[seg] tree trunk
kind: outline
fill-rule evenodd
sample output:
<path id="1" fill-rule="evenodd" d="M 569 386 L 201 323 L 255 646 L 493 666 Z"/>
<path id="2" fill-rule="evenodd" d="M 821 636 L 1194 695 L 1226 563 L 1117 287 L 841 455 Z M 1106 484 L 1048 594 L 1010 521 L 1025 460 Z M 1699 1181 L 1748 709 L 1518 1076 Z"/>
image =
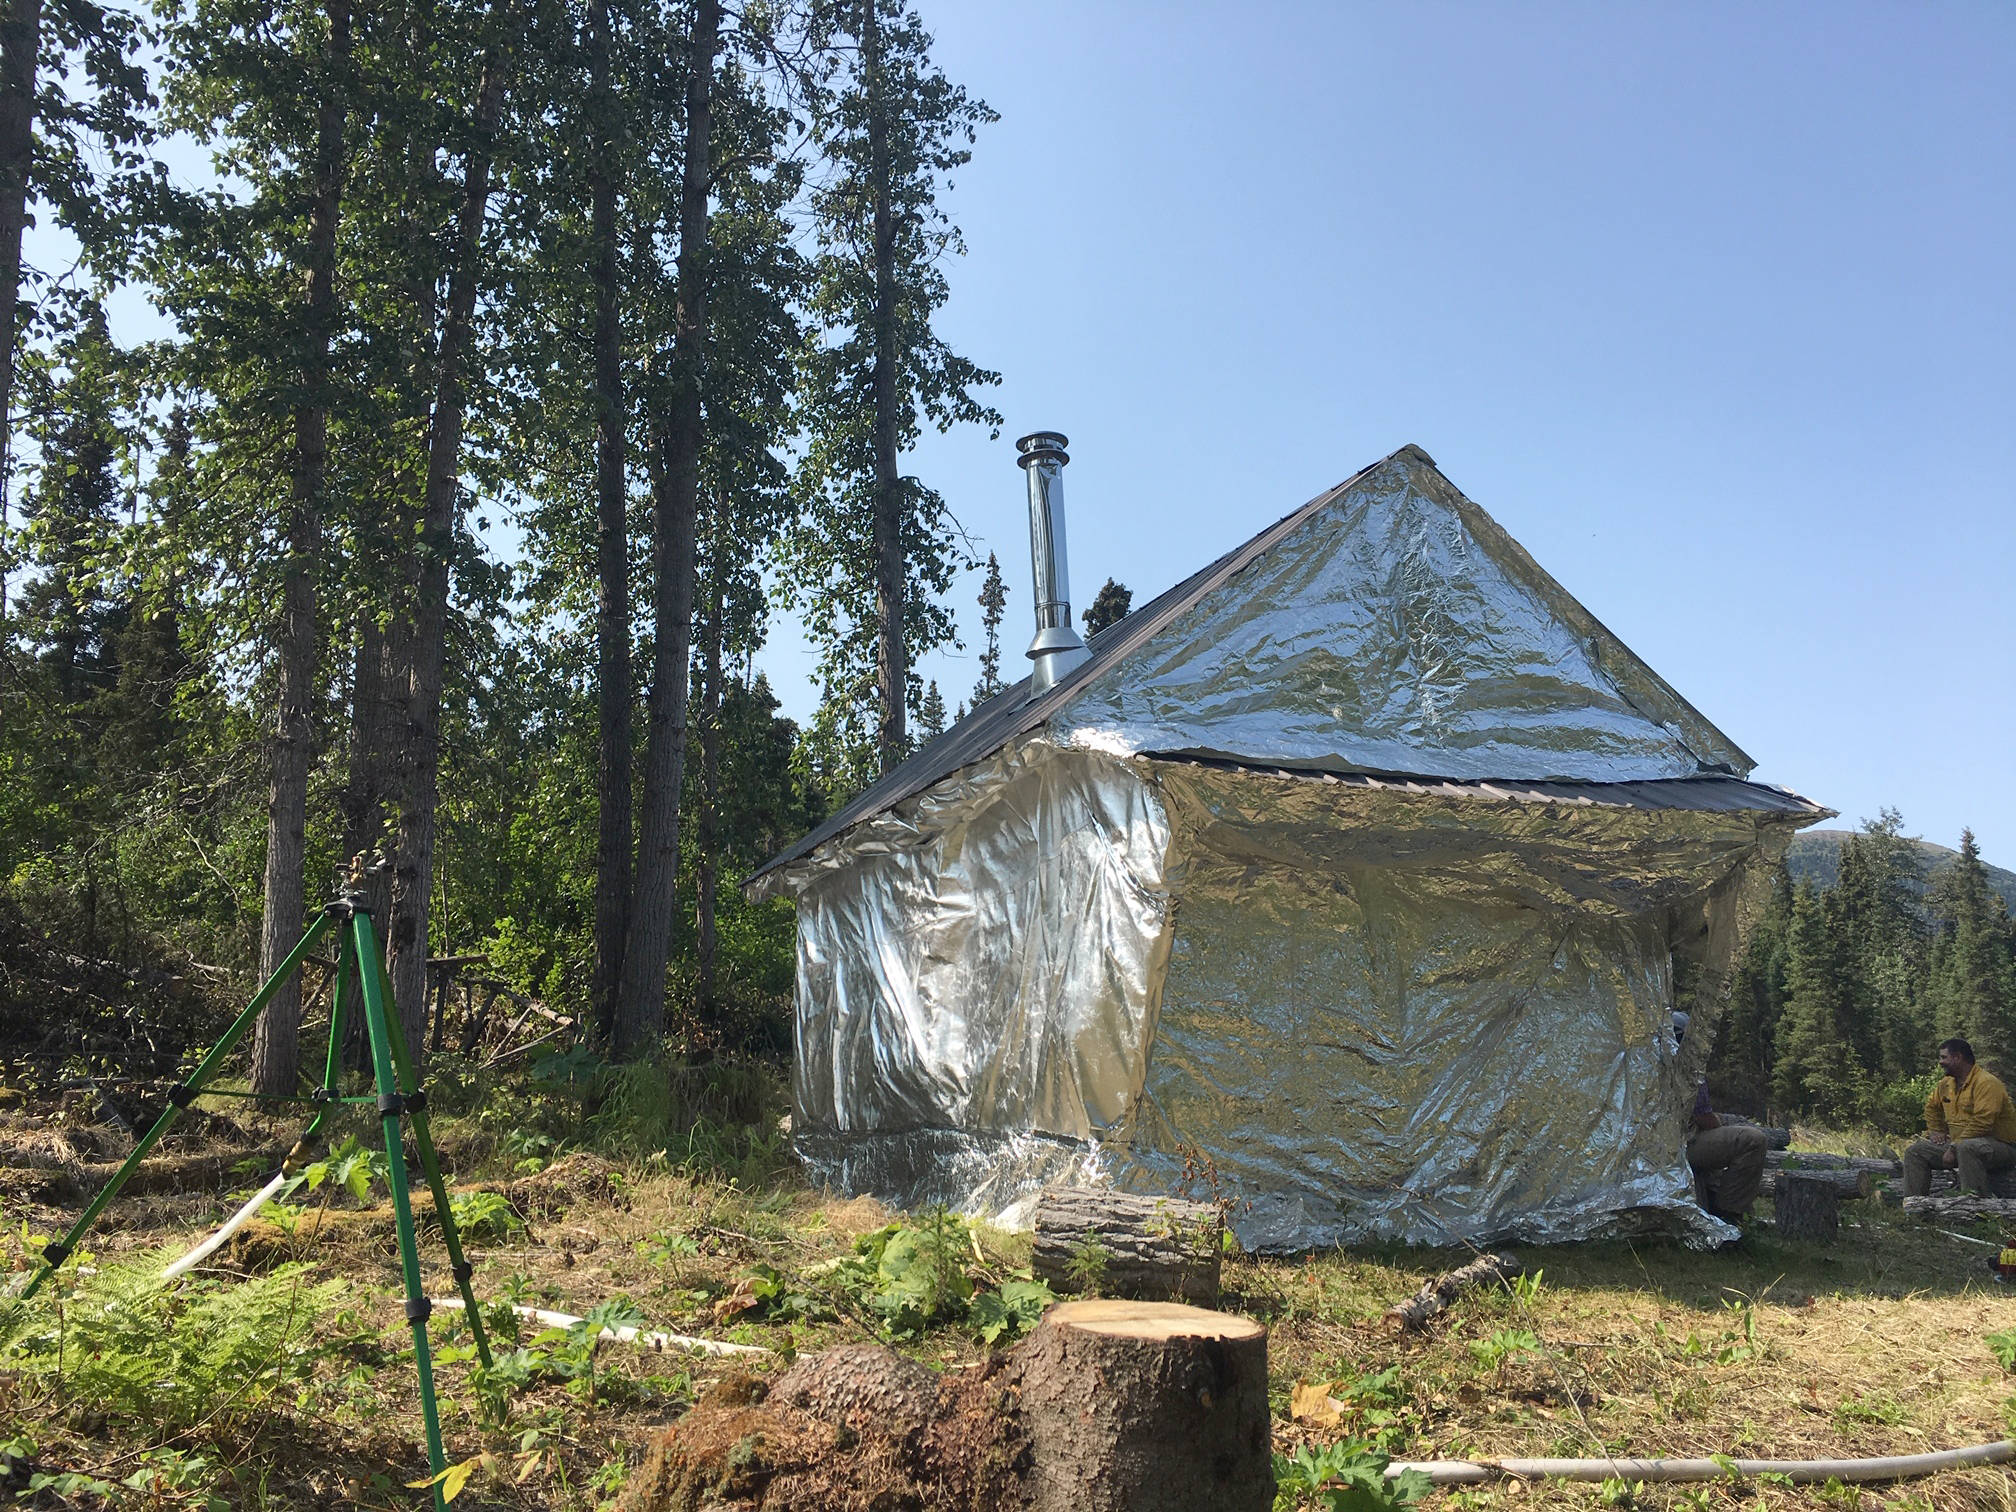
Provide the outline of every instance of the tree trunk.
<path id="1" fill-rule="evenodd" d="M 40 0 L 10 0 L 0 21 L 0 543 L 4 543 L 9 520 L 12 407 L 23 237 L 27 218 L 28 190 L 32 165 L 36 78 L 38 65 L 41 9 Z M 0 630 L 6 624 L 6 587 L 4 574 L 0 574 Z"/>
<path id="2" fill-rule="evenodd" d="M 361 855 L 365 858 L 364 893 L 374 921 L 390 919 L 391 877 L 385 856 L 388 805 L 397 798 L 392 767 L 390 685 L 394 672 L 392 647 L 376 613 L 368 609 L 358 615 L 352 688 L 349 762 L 343 805 L 345 826 L 341 856 L 345 863 Z M 368 1042 L 362 1013 L 351 1013 L 344 1024 L 343 1063 L 349 1070 L 368 1070 Z M 382 953 L 383 933 L 378 933 Z"/>
<path id="3" fill-rule="evenodd" d="M 1021 1416 L 1035 1454 L 1030 1479 L 1031 1512 L 1268 1512 L 1274 1502 L 1265 1327 L 1251 1319 L 1169 1303 L 1081 1301 L 1054 1306 L 1019 1352 Z"/>
<path id="4" fill-rule="evenodd" d="M 1099 1188 L 1058 1188 L 1045 1193 L 1036 1210 L 1032 1264 L 1036 1275 L 1060 1292 L 1089 1291 L 1105 1295 L 1214 1304 L 1219 1294 L 1223 1223 L 1218 1207 L 1168 1198 L 1137 1196 Z"/>
<path id="5" fill-rule="evenodd" d="M 438 375 L 429 445 L 411 651 L 404 758 L 401 762 L 401 804 L 389 931 L 390 977 L 409 1045 L 421 1054 L 427 1025 L 426 956 L 438 800 L 439 726 L 451 561 L 458 513 L 460 458 L 465 412 L 464 367 L 473 330 L 482 232 L 490 190 L 491 150 L 505 94 L 507 66 L 501 51 L 486 56 L 465 166 L 464 191 L 438 357 Z"/>
<path id="6" fill-rule="evenodd" d="M 588 12 L 593 127 L 597 134 L 590 164 L 593 251 L 590 275 L 595 287 L 594 353 L 597 427 L 597 492 L 598 822 L 593 999 L 598 1038 L 606 1045 L 613 1037 L 630 905 L 632 837 L 632 699 L 625 417 L 622 379 L 615 151 L 616 109 L 611 79 L 611 25 L 608 0 L 591 0 Z"/>
<path id="7" fill-rule="evenodd" d="M 671 395 L 661 463 L 655 479 L 654 646 L 639 849 L 613 1044 L 618 1056 L 635 1055 L 664 1033 L 665 977 L 676 898 L 680 803 L 685 751 L 699 463 L 703 436 L 701 369 L 705 342 L 712 78 L 719 37 L 719 0 L 695 0 L 686 101 L 686 150 L 683 168 Z"/>
<path id="8" fill-rule="evenodd" d="M 312 721 L 318 642 L 316 584 L 327 455 L 327 368 L 336 310 L 334 280 L 346 109 L 342 75 L 347 71 L 351 36 L 350 0 L 331 0 L 328 74 L 319 111 L 307 245 L 308 291 L 304 321 L 308 338 L 300 376 L 304 401 L 296 413 L 280 638 L 280 685 L 269 767 L 268 836 L 263 889 L 261 972 L 269 975 L 297 942 L 303 930 L 306 798 L 313 743 Z M 299 974 L 270 997 L 256 1025 L 252 1057 L 252 1090 L 269 1096 L 292 1093 L 299 1071 Z"/>
<path id="9" fill-rule="evenodd" d="M 1828 1179 L 1832 1173 L 1797 1172 L 1787 1170 L 1778 1172 L 1773 1200 L 1776 1228 L 1781 1238 L 1831 1244 L 1838 1236 L 1841 1190 L 1837 1183 Z"/>
<path id="10" fill-rule="evenodd" d="M 867 122 L 873 202 L 874 298 L 872 320 L 874 344 L 872 440 L 874 456 L 873 527 L 877 629 L 878 745 L 881 770 L 886 772 L 909 755 L 907 731 L 908 662 L 905 635 L 905 565 L 902 536 L 903 502 L 897 463 L 898 415 L 898 358 L 894 224 L 887 113 L 882 64 L 878 0 L 861 0 L 861 46 L 868 104 Z"/>
<path id="11" fill-rule="evenodd" d="M 716 976 L 719 801 L 720 714 L 722 703 L 723 580 L 727 506 L 724 499 L 718 504 L 714 545 L 710 555 L 709 587 L 704 630 L 701 694 L 699 800 L 696 891 L 696 992 L 700 1013 L 711 1020 Z"/>

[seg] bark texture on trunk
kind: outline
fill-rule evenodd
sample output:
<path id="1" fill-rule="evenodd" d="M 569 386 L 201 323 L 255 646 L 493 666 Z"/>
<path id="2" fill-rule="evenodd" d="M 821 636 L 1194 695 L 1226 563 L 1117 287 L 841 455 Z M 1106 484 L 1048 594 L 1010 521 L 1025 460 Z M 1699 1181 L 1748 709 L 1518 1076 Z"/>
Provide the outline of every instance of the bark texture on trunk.
<path id="1" fill-rule="evenodd" d="M 717 505 L 716 537 L 710 559 L 708 598 L 704 620 L 701 685 L 699 800 L 696 891 L 696 994 L 701 1014 L 711 1016 L 714 1003 L 717 954 L 717 925 L 720 729 L 722 697 L 723 610 L 724 606 L 722 554 L 727 506 L 725 500 Z"/>
<path id="2" fill-rule="evenodd" d="M 1057 1188 L 1045 1193 L 1036 1210 L 1032 1262 L 1036 1275 L 1058 1292 L 1094 1291 L 1106 1295 L 1215 1304 L 1220 1288 L 1223 1222 L 1219 1209 L 1208 1204 L 1128 1194 L 1102 1188 Z"/>
<path id="3" fill-rule="evenodd" d="M 434 857 L 440 749 L 439 716 L 445 665 L 447 614 L 466 399 L 464 370 L 473 329 L 483 226 L 490 192 L 491 148 L 505 94 L 508 65 L 500 52 L 486 58 L 465 165 L 464 189 L 437 363 L 438 372 L 427 466 L 400 783 L 401 799 L 388 945 L 392 988 L 409 1045 L 418 1056 L 427 1041 L 426 955 Z"/>
<path id="4" fill-rule="evenodd" d="M 33 151 L 34 103 L 39 55 L 41 0 L 10 0 L 0 18 L 0 538 L 9 524 L 9 467 L 11 460 L 12 390 L 14 377 L 22 252 Z M 0 627 L 6 622 L 6 584 L 0 577 Z"/>
<path id="5" fill-rule="evenodd" d="M 344 834 L 341 856 L 345 863 L 361 855 L 365 858 L 364 889 L 367 905 L 375 922 L 390 918 L 391 878 L 387 864 L 388 816 L 397 797 L 391 740 L 393 726 L 392 681 L 395 675 L 394 649 L 376 614 L 367 610 L 358 616 L 353 673 L 348 767 L 343 798 Z M 343 1064 L 350 1070 L 368 1070 L 369 1048 L 362 1014 L 352 1012 L 344 1025 Z M 377 931 L 382 953 L 384 932 Z"/>
<path id="6" fill-rule="evenodd" d="M 903 502 L 897 455 L 899 420 L 895 229 L 878 0 L 861 0 L 861 44 L 868 99 L 867 121 L 873 201 L 874 302 L 872 316 L 875 355 L 872 381 L 874 476 L 873 537 L 877 625 L 878 749 L 884 773 L 909 755 L 907 729 L 908 658 L 905 637 L 905 567 L 902 534 Z"/>
<path id="7" fill-rule="evenodd" d="M 687 144 L 682 180 L 671 398 L 660 465 L 655 479 L 654 646 L 639 846 L 613 1044 L 618 1056 L 632 1056 L 653 1044 L 664 1032 L 665 978 L 675 908 L 681 792 L 685 754 L 699 469 L 703 432 L 701 377 L 705 341 L 712 77 L 719 44 L 719 0 L 695 0 L 686 101 Z"/>
<path id="8" fill-rule="evenodd" d="M 597 593 L 598 821 L 593 998 L 598 1038 L 607 1045 L 613 1037 L 631 895 L 632 816 L 632 690 L 625 417 L 622 375 L 615 141 L 617 118 L 612 83 L 612 34 L 608 0 L 591 0 L 588 15 L 593 121 L 597 136 L 590 162 L 593 247 L 591 274 L 595 290 L 594 347 L 597 429 Z"/>
<path id="9" fill-rule="evenodd" d="M 297 410 L 287 517 L 279 651 L 279 687 L 269 766 L 268 833 L 263 889 L 261 972 L 269 975 L 298 941 L 303 929 L 306 796 L 313 751 L 312 717 L 318 644 L 316 573 L 320 552 L 327 455 L 327 410 L 323 394 L 336 310 L 334 282 L 346 111 L 341 75 L 347 70 L 351 40 L 350 0 L 331 0 L 327 90 L 319 108 L 308 241 L 307 343 L 300 374 L 305 403 Z M 252 1054 L 252 1091 L 273 1095 L 292 1093 L 298 1076 L 300 996 L 298 974 L 271 997 L 256 1024 Z"/>
<path id="10" fill-rule="evenodd" d="M 1271 1512 L 1274 1496 L 1267 1380 L 1267 1329 L 1252 1319 L 1170 1303 L 1083 1301 L 1054 1306 L 1019 1352 L 1021 1416 L 1034 1451 L 1029 1506 L 1037 1512 Z"/>

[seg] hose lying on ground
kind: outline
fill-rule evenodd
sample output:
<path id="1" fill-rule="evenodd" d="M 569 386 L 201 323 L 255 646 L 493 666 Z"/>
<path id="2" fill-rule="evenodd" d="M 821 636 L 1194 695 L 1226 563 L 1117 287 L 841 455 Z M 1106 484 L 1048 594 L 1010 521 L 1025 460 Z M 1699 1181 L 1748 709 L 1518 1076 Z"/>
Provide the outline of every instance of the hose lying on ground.
<path id="1" fill-rule="evenodd" d="M 774 1351 L 758 1346 L 739 1344 L 659 1331 L 646 1331 L 627 1326 L 618 1328 L 604 1328 L 599 1337 L 634 1343 L 655 1350 L 675 1350 L 712 1356 L 741 1355 L 770 1355 Z M 565 1328 L 584 1322 L 583 1318 L 559 1312 L 519 1305 L 512 1308 L 515 1313 L 550 1327 Z M 461 1298 L 433 1298 L 430 1305 L 436 1309 L 463 1309 Z"/>
<path id="2" fill-rule="evenodd" d="M 1703 1482 L 1777 1474 L 1799 1483 L 1886 1481 L 2009 1462 L 2016 1457 L 2016 1442 L 2004 1441 L 1913 1455 L 1831 1460 L 1755 1460 L 1654 1458 L 1632 1459 L 1506 1459 L 1484 1462 L 1453 1461 L 1393 1462 L 1385 1472 L 1390 1478 L 1412 1469 L 1426 1473 L 1434 1485 L 1476 1484 L 1499 1479 L 1557 1479 L 1581 1481 Z"/>
<path id="3" fill-rule="evenodd" d="M 220 1248 L 268 1202 L 276 1195 L 288 1178 L 283 1172 L 277 1174 L 213 1234 L 163 1270 L 162 1279 L 172 1279 L 192 1269 Z"/>

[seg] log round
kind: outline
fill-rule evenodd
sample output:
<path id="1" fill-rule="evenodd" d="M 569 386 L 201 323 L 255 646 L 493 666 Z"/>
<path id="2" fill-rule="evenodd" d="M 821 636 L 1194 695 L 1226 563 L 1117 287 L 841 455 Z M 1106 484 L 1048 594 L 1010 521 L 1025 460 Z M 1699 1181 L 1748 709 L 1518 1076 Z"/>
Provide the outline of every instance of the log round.
<path id="1" fill-rule="evenodd" d="M 1826 1243 L 1838 1238 L 1841 1188 L 1823 1174 L 1784 1170 L 1779 1172 L 1773 1198 L 1777 1232 L 1784 1238 Z"/>
<path id="2" fill-rule="evenodd" d="M 1020 1349 L 1020 1408 L 1034 1453 L 1030 1482 L 1032 1512 L 1267 1512 L 1274 1500 L 1267 1386 L 1267 1333 L 1252 1319 L 1169 1303 L 1091 1300 L 1058 1304 Z"/>

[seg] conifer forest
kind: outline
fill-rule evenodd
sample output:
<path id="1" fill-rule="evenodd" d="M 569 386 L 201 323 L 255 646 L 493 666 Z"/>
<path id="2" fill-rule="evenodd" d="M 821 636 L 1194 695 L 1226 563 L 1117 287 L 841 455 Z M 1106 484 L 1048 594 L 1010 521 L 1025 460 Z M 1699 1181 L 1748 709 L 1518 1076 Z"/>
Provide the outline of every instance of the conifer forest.
<path id="1" fill-rule="evenodd" d="M 0 870 L 9 904 L 93 955 L 118 955 L 145 941 L 234 973 L 274 965 L 353 856 L 371 856 L 398 1001 L 424 1000 L 424 956 L 482 953 L 513 988 L 582 1016 L 597 1047 L 621 1058 L 675 1033 L 691 1050 L 777 1050 L 790 977 L 789 912 L 742 905 L 738 878 L 948 721 L 947 697 L 911 669 L 955 632 L 946 596 L 978 566 L 936 493 L 899 464 L 921 426 L 996 426 L 987 368 L 948 348 L 933 329 L 961 244 L 938 199 L 991 113 L 934 66 L 922 20 L 906 3 L 480 5 L 121 8 L 79 3 L 14 6 L 5 35 L 10 116 L 0 134 L 0 281 L 9 291 L 0 392 L 10 438 L 0 726 Z M 805 729 L 785 720 L 753 659 L 774 613 L 798 615 L 823 651 L 821 705 Z M 300 1066 L 295 1007 L 283 999 L 258 1034 L 256 1085 L 291 1087 Z M 106 310 L 137 299 L 174 334 L 122 345 Z M 24 256 L 28 223 L 44 229 L 75 261 Z M 1000 684 L 995 605 L 979 698 Z"/>

